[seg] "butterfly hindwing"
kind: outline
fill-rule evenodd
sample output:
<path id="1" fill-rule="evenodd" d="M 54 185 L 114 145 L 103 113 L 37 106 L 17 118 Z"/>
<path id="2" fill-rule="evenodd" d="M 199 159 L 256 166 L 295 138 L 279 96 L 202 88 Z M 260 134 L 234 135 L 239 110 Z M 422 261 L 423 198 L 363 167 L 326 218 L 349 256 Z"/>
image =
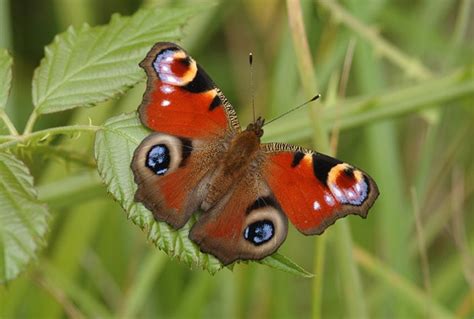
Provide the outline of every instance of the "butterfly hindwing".
<path id="1" fill-rule="evenodd" d="M 136 200 L 143 203 L 154 215 L 157 220 L 166 222 L 176 228 L 181 228 L 199 207 L 204 196 L 203 188 L 206 184 L 206 178 L 216 158 L 223 150 L 219 150 L 219 144 L 213 144 L 208 141 L 178 137 L 161 133 L 153 133 L 144 140 L 135 151 L 131 166 L 133 171 L 138 189 L 135 195 Z"/>
<path id="2" fill-rule="evenodd" d="M 261 259 L 275 252 L 285 239 L 287 234 L 287 219 L 267 185 L 261 178 L 249 174 L 237 183 L 234 190 L 208 211 L 202 214 L 190 232 L 190 239 L 197 243 L 202 251 L 216 256 L 223 264 L 227 265 L 238 259 Z"/>
<path id="3" fill-rule="evenodd" d="M 294 226 L 301 232 L 308 235 L 321 234 L 329 225 L 333 224 L 336 220 L 349 214 L 356 214 L 365 218 L 369 209 L 373 204 L 379 193 L 375 182 L 364 172 L 348 164 L 328 156 L 291 145 L 280 143 L 261 144 L 262 149 L 267 155 L 263 171 L 266 180 L 283 210 Z"/>

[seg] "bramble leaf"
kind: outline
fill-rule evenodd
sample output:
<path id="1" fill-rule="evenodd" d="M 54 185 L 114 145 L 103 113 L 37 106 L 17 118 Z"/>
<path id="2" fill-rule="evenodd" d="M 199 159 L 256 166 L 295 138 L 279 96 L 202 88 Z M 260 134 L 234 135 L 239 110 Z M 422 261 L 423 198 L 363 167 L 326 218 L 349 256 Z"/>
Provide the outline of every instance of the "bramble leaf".
<path id="1" fill-rule="evenodd" d="M 309 278 L 313 277 L 314 275 L 295 263 L 291 260 L 285 256 L 278 253 L 274 253 L 274 254 L 265 258 L 258 263 L 260 263 L 279 270 L 284 271 L 291 274 Z"/>
<path id="2" fill-rule="evenodd" d="M 104 125 L 104 129 L 97 133 L 95 147 L 95 152 L 99 173 L 107 185 L 108 190 L 127 212 L 127 217 L 147 233 L 149 239 L 170 256 L 178 259 L 193 267 L 207 269 L 210 273 L 214 273 L 221 269 L 222 265 L 214 257 L 200 252 L 196 245 L 187 238 L 190 227 L 190 223 L 177 231 L 165 223 L 159 223 L 155 221 L 151 213 L 141 204 L 135 202 L 134 197 L 137 187 L 134 181 L 130 165 L 134 151 L 139 144 L 149 133 L 141 124 L 135 115 L 128 114 L 115 117 L 108 120 Z"/>
<path id="3" fill-rule="evenodd" d="M 192 267 L 198 267 L 214 273 L 224 267 L 216 258 L 211 255 L 200 252 L 199 247 L 189 240 L 188 235 L 190 228 L 195 221 L 194 219 L 187 223 L 182 229 L 176 230 L 165 223 L 155 221 L 151 213 L 142 204 L 134 202 L 134 195 L 137 189 L 130 166 L 132 159 L 133 153 L 140 143 L 150 133 L 143 126 L 135 114 L 125 114 L 109 119 L 104 125 L 104 129 L 99 131 L 96 137 L 95 152 L 99 172 L 109 191 L 125 210 L 129 219 L 130 219 L 147 233 L 150 240 L 171 257 L 177 258 Z M 276 254 L 263 259 L 260 263 L 297 275 L 308 277 L 310 274 L 282 255 Z"/>
<path id="4" fill-rule="evenodd" d="M 172 8 L 160 8 L 141 10 L 129 17 L 114 15 L 109 24 L 103 26 L 91 27 L 86 24 L 79 28 L 70 27 L 67 31 L 55 37 L 54 42 L 45 48 L 45 57 L 35 72 L 33 80 L 33 102 L 36 112 L 40 114 L 56 112 L 82 106 L 92 106 L 123 93 L 129 88 L 145 77 L 138 65 L 152 45 L 159 41 L 177 40 L 182 34 L 181 29 L 190 18 L 203 8 L 194 6 Z"/>
<path id="5" fill-rule="evenodd" d="M 36 255 L 36 251 L 44 242 L 44 237 L 47 230 L 47 222 L 49 214 L 46 206 L 37 200 L 37 196 L 36 191 L 33 185 L 33 179 L 24 163 L 19 160 L 9 153 L 4 152 L 0 152 L 0 283 L 6 282 L 16 277 Z"/>
<path id="6" fill-rule="evenodd" d="M 12 76 L 12 66 L 13 62 L 12 58 L 8 52 L 8 51 L 4 49 L 0 49 L 0 134 L 8 134 L 8 129 L 3 119 L 6 116 L 5 109 L 9 94 L 11 86 Z"/>
<path id="7" fill-rule="evenodd" d="M 11 87 L 12 75 L 12 66 L 13 62 L 12 58 L 8 52 L 8 51 L 4 49 L 0 49 L 0 109 L 4 109 L 6 105 L 9 93 Z"/>

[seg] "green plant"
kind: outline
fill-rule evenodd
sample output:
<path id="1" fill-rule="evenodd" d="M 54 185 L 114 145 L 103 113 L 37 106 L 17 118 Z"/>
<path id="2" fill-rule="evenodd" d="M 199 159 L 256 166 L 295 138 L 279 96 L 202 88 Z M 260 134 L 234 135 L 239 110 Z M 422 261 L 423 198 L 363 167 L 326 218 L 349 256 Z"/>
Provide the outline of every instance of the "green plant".
<path id="1" fill-rule="evenodd" d="M 7 100 L 10 87 L 25 86 L 26 78 L 20 71 L 24 62 L 15 52 L 15 72 L 12 78 L 12 58 L 6 50 L 0 50 L 0 282 L 9 284 L 0 288 L 0 317 L 37 316 L 104 317 L 217 315 L 293 317 L 312 313 L 314 318 L 333 316 L 404 316 L 467 317 L 472 314 L 472 271 L 473 219 L 467 213 L 473 206 L 472 148 L 465 147 L 472 133 L 474 89 L 473 45 L 468 39 L 470 1 L 422 1 L 414 8 L 386 0 L 366 7 L 355 1 L 287 1 L 285 5 L 269 1 L 264 9 L 257 3 L 209 6 L 191 3 L 177 7 L 138 10 L 132 17 L 114 16 L 108 25 L 72 27 L 55 38 L 33 76 L 33 109 L 22 122 L 25 106 L 20 89 Z M 193 29 L 184 38 L 191 53 L 201 62 L 229 97 L 245 120 L 249 98 L 245 86 L 235 90 L 234 77 L 247 80 L 246 53 L 256 47 L 256 104 L 260 113 L 275 115 L 318 91 L 323 94 L 323 103 L 291 115 L 266 128 L 265 140 L 310 143 L 319 151 L 336 153 L 370 172 L 379 183 L 382 195 L 364 223 L 349 218 L 315 240 L 289 238 L 281 250 L 315 273 L 313 279 L 302 279 L 250 263 L 213 276 L 192 272 L 145 245 L 142 232 L 133 232 L 102 184 L 102 180 L 133 222 L 146 230 L 148 239 L 172 256 L 213 273 L 222 267 L 212 256 L 201 254 L 187 238 L 187 228 L 177 232 L 155 222 L 147 211 L 133 201 L 134 186 L 129 166 L 131 152 L 147 133 L 134 114 L 143 90 L 144 75 L 137 65 L 151 45 L 158 41 L 175 41 L 183 37 L 182 28 L 192 18 Z M 262 262 L 293 274 L 311 275 L 282 255 L 276 255 Z M 58 1 L 55 8 L 64 17 L 90 14 L 91 10 L 76 11 Z M 234 12 L 244 13 L 252 35 L 240 31 L 245 28 Z M 227 35 L 229 50 L 221 55 L 224 45 L 215 39 Z M 453 245 L 444 231 L 452 222 Z M 0 6 L 0 23 L 5 23 L 6 11 Z M 9 37 L 1 25 L 0 43 Z M 46 115 L 61 112 L 61 118 Z M 13 280 L 22 270 L 26 274 Z"/>
<path id="2" fill-rule="evenodd" d="M 144 55 L 144 51 L 157 39 L 176 40 L 180 35 L 180 29 L 190 16 L 200 10 L 178 9 L 141 10 L 131 17 L 114 16 L 107 26 L 91 28 L 87 24 L 78 29 L 69 28 L 67 32 L 56 37 L 54 43 L 46 48 L 46 54 L 33 77 L 33 110 L 22 134 L 18 134 L 5 112 L 0 113 L 11 134 L 5 136 L 6 142 L 0 145 L 5 157 L 3 195 L 2 201 L 5 205 L 4 226 L 5 239 L 2 243 L 6 252 L 1 268 L 5 276 L 0 278 L 4 282 L 15 277 L 26 264 L 25 258 L 34 256 L 37 243 L 45 238 L 47 208 L 38 203 L 31 178 L 25 166 L 8 151 L 29 152 L 53 144 L 55 135 L 74 135 L 80 133 L 97 133 L 95 152 L 99 171 L 110 192 L 126 211 L 129 219 L 147 232 L 148 238 L 169 255 L 176 257 L 190 265 L 206 269 L 213 274 L 223 267 L 213 256 L 201 253 L 198 247 L 188 239 L 189 225 L 175 232 L 168 224 L 155 222 L 150 212 L 132 200 L 136 189 L 129 167 L 134 150 L 148 133 L 138 120 L 135 113 L 114 117 L 102 125 L 72 125 L 33 131 L 38 117 L 44 114 L 59 112 L 78 107 L 92 107 L 123 93 L 143 78 L 143 73 L 136 67 Z M 284 257 L 277 254 L 260 262 L 270 266 L 305 276 L 311 275 Z M 11 79 L 11 57 L 4 51 L 3 56 L 4 92 L 2 96 L 5 106 Z M 63 151 L 62 156 L 71 159 L 75 154 L 58 146 L 47 150 L 52 153 Z M 17 188 L 26 193 L 21 196 L 10 195 L 10 190 Z M 30 247 L 17 247 L 14 243 L 31 242 Z M 12 232 L 16 224 L 26 229 L 19 232 Z M 31 214 L 40 219 L 30 222 Z M 29 179 L 25 187 L 21 183 L 25 178 Z M 21 252 L 22 258 L 15 256 Z M 39 207 L 30 207 L 34 203 Z"/>

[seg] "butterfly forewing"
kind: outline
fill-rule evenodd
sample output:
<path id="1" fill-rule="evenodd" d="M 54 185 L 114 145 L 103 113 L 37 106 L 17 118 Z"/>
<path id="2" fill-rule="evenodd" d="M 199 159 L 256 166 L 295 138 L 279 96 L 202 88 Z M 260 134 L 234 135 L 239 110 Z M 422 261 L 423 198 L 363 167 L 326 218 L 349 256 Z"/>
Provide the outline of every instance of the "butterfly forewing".
<path id="1" fill-rule="evenodd" d="M 217 136 L 222 136 L 229 132 L 238 132 L 240 128 L 234 109 L 205 72 L 182 48 L 172 43 L 157 43 L 149 52 L 146 57 L 140 64 L 144 69 L 147 75 L 147 86 L 142 103 L 139 108 L 140 119 L 144 125 L 155 131 L 183 137 L 198 138 L 211 138 Z"/>
<path id="2" fill-rule="evenodd" d="M 136 200 L 142 202 L 154 215 L 157 220 L 166 222 L 176 228 L 182 227 L 189 219 L 192 213 L 198 209 L 205 195 L 206 177 L 211 174 L 216 164 L 222 156 L 228 142 L 240 129 L 234 110 L 206 73 L 200 67 L 183 49 L 172 43 L 156 43 L 140 64 L 147 74 L 147 87 L 139 111 L 140 120 L 145 126 L 158 133 L 153 133 L 142 142 L 136 150 L 131 165 L 138 188 L 135 196 Z"/>
<path id="3" fill-rule="evenodd" d="M 373 204 L 379 193 L 375 182 L 364 172 L 352 166 L 337 159 L 292 145 L 280 143 L 262 144 L 262 150 L 267 155 L 263 171 L 266 180 L 282 208 L 292 223 L 298 230 L 307 235 L 320 234 L 330 225 L 334 223 L 338 218 L 351 214 L 356 214 L 366 218 L 368 210 Z"/>

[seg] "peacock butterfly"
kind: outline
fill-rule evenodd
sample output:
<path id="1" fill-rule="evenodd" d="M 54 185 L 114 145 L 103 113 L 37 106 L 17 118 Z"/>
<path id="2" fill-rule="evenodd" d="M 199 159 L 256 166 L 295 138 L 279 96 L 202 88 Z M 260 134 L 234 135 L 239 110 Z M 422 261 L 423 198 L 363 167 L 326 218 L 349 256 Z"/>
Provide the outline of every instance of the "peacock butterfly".
<path id="1" fill-rule="evenodd" d="M 337 159 L 297 146 L 281 143 L 261 144 L 264 120 L 259 118 L 242 131 L 234 109 L 203 69 L 181 47 L 172 43 L 161 42 L 154 45 L 140 65 L 145 70 L 147 77 L 147 87 L 138 110 L 141 122 L 154 132 L 143 140 L 135 151 L 131 165 L 138 188 L 134 198 L 152 212 L 155 219 L 167 223 L 176 229 L 183 227 L 194 212 L 200 209 L 202 213 L 190 231 L 189 238 L 198 245 L 203 252 L 212 254 L 226 265 L 238 260 L 261 259 L 275 252 L 286 238 L 289 219 L 296 228 L 305 235 L 320 234 L 338 219 L 349 214 L 356 214 L 365 217 L 379 194 L 376 183 L 364 172 Z"/>

